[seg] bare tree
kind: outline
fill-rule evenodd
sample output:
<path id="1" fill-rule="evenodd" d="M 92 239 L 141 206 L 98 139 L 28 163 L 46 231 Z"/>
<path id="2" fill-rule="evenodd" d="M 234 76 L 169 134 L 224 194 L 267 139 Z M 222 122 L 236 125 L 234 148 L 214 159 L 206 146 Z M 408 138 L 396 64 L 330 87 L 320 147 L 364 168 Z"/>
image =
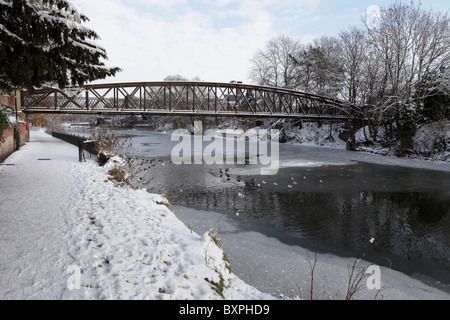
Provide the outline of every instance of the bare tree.
<path id="1" fill-rule="evenodd" d="M 363 30 L 354 27 L 347 31 L 341 32 L 339 36 L 340 55 L 339 59 L 342 67 L 342 76 L 344 87 L 342 94 L 345 100 L 346 100 L 353 104 L 357 103 L 362 104 L 362 100 L 364 99 L 363 92 L 363 65 L 366 52 L 365 53 L 366 47 L 365 35 Z"/>
<path id="2" fill-rule="evenodd" d="M 366 126 L 363 127 L 363 131 L 366 141 L 377 141 L 378 125 L 383 113 L 383 104 L 387 78 L 384 66 L 379 54 L 368 41 L 367 31 L 358 27 L 353 27 L 346 31 L 341 32 L 339 36 L 340 52 L 340 60 L 342 68 L 342 77 L 343 83 L 342 98 L 352 104 L 362 107 L 364 114 L 363 121 L 367 120 L 366 124 L 370 135 L 370 140 L 366 130 Z"/>
<path id="3" fill-rule="evenodd" d="M 290 37 L 284 35 L 280 35 L 268 41 L 264 50 L 259 50 L 253 57 L 250 62 L 251 66 L 249 75 L 251 79 L 259 84 L 287 88 L 296 88 L 296 83 L 295 70 L 296 66 L 292 61 L 291 56 L 298 55 L 302 47 L 299 41 Z"/>
<path id="4" fill-rule="evenodd" d="M 169 75 L 164 78 L 164 81 L 172 82 L 170 81 L 176 82 L 185 81 L 189 81 L 189 79 L 179 74 L 175 74 L 173 75 Z"/>
<path id="5" fill-rule="evenodd" d="M 386 8 L 382 8 L 378 23 L 373 24 L 364 19 L 368 33 L 368 41 L 377 53 L 378 58 L 382 61 L 386 77 L 386 90 L 384 94 L 385 114 L 393 116 L 396 124 L 398 136 L 401 140 L 403 149 L 408 148 L 411 143 L 411 138 L 414 133 L 418 115 L 420 115 L 424 99 L 430 94 L 429 85 L 441 72 L 440 70 L 449 67 L 450 57 L 449 47 L 450 41 L 450 19 L 447 13 L 443 13 L 423 10 L 420 3 L 417 5 L 412 2 L 408 5 L 398 2 Z"/>
<path id="6" fill-rule="evenodd" d="M 286 87 L 327 96 L 341 98 L 363 108 L 372 142 L 377 140 L 379 126 L 384 125 L 384 141 L 395 146 L 401 141 L 400 153 L 405 153 L 411 146 L 418 122 L 426 118 L 436 121 L 444 118 L 449 112 L 446 104 L 450 101 L 450 18 L 447 12 L 425 10 L 420 3 L 406 3 L 399 0 L 388 6 L 380 9 L 378 14 L 363 17 L 363 28 L 354 27 L 340 33 L 338 37 L 323 37 L 315 39 L 312 44 L 306 46 L 291 38 L 283 35 L 271 39 L 263 50 L 259 50 L 251 61 L 250 77 L 259 84 L 282 87 Z M 366 140 L 370 141 L 365 130 Z"/>
<path id="7" fill-rule="evenodd" d="M 290 57 L 292 62 L 297 67 L 292 69 L 295 74 L 295 82 L 298 89 L 309 92 L 334 97 L 338 97 L 342 87 L 342 72 L 339 53 L 341 49 L 337 38 L 324 36 L 313 41 L 315 42 L 297 53 L 297 55 Z"/>
<path id="8" fill-rule="evenodd" d="M 313 78 L 315 85 L 315 93 L 332 97 L 338 97 L 342 89 L 342 64 L 340 60 L 340 48 L 338 39 L 334 37 L 324 36 L 314 40 L 311 50 L 314 61 Z"/>

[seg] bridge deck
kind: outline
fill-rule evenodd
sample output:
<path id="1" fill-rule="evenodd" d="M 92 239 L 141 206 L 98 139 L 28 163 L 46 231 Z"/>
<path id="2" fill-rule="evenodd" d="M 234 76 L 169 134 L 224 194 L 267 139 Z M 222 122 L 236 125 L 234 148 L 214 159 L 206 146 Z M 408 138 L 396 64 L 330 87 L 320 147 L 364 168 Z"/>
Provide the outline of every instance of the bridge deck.
<path id="1" fill-rule="evenodd" d="M 22 92 L 22 112 L 27 113 L 88 114 L 122 115 L 145 114 L 172 116 L 217 116 L 291 118 L 341 120 L 348 119 L 350 110 L 353 117 L 359 113 L 357 109 L 340 100 L 287 89 L 234 83 L 184 82 L 147 82 L 143 83 L 124 83 L 97 85 L 89 85 L 82 87 L 72 87 L 64 90 L 56 89 L 40 90 L 33 93 Z"/>

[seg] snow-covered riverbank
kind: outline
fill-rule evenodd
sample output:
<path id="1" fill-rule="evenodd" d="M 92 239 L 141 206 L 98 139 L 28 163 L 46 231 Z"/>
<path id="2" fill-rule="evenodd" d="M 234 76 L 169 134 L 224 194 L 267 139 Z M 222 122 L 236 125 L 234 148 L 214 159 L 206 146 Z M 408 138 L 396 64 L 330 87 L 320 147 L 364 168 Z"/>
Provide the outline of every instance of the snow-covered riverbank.
<path id="1" fill-rule="evenodd" d="M 450 163 L 450 120 L 441 120 L 443 121 L 427 124 L 423 124 L 419 126 L 413 140 L 413 150 L 410 150 L 409 155 L 404 157 L 397 157 L 395 145 L 386 146 L 383 128 L 378 128 L 377 142 L 371 140 L 368 127 L 362 128 L 355 133 L 355 138 L 358 145 L 357 149 L 359 153 L 366 153 L 387 156 L 388 161 L 392 161 L 392 158 L 397 159 L 401 162 L 407 160 L 418 160 L 422 162 L 446 163 Z M 286 132 L 288 143 L 315 146 L 334 148 L 344 150 L 346 149 L 346 142 L 342 140 L 339 136 L 342 126 L 337 124 L 320 126 L 316 123 L 306 123 L 300 128 L 288 126 Z"/>
<path id="2" fill-rule="evenodd" d="M 117 187 L 108 179 L 107 168 L 101 168 L 94 162 L 78 163 L 78 148 L 51 137 L 42 131 L 31 131 L 31 142 L 8 158 L 0 167 L 0 205 L 0 299 L 221 299 L 215 288 L 220 287 L 219 293 L 228 299 L 273 299 L 271 295 L 264 294 L 244 283 L 228 271 L 223 252 L 208 235 L 201 237 L 190 230 L 169 210 L 163 197 L 138 190 Z M 221 287 L 223 278 L 225 286 Z"/>

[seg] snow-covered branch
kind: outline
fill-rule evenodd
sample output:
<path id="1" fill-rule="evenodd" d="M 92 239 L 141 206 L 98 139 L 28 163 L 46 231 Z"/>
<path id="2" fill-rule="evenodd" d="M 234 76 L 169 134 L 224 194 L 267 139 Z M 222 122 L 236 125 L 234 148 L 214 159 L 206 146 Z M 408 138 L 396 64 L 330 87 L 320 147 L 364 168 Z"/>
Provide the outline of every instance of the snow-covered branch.
<path id="1" fill-rule="evenodd" d="M 84 44 L 87 43 L 85 40 L 83 44 L 81 41 L 77 41 L 70 38 L 68 40 L 69 44 L 70 42 L 73 46 L 81 48 L 88 51 L 92 54 L 101 54 L 99 55 L 104 56 L 106 55 L 106 53 L 105 49 L 97 45 L 93 42 L 88 43 L 90 44 Z"/>
<path id="2" fill-rule="evenodd" d="M 3 33 L 7 36 L 11 37 L 16 40 L 22 43 L 22 44 L 26 44 L 26 42 L 21 38 L 12 32 L 11 32 L 2 24 L 0 24 L 0 34 Z M 4 41 L 0 42 L 1 43 Z"/>
<path id="3" fill-rule="evenodd" d="M 60 88 L 70 85 L 81 85 L 86 82 L 104 78 L 115 75 L 121 69 L 114 67 L 106 68 L 100 59 L 107 59 L 106 50 L 94 41 L 100 39 L 95 31 L 87 27 L 83 23 L 90 20 L 71 3 L 65 0 L 34 0 L 14 1 L 0 0 L 0 34 L 5 35 L 1 40 L 0 54 L 3 59 L 0 71 L 0 90 L 10 90 L 15 86 L 33 90 L 49 83 L 57 83 Z M 31 75 L 30 70 L 34 71 Z"/>

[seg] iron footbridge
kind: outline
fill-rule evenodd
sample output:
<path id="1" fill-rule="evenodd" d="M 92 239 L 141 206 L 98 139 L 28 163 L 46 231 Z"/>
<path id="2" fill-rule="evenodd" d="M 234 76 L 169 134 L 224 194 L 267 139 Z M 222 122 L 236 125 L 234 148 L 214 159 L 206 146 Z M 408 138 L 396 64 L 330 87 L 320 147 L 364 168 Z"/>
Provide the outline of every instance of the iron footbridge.
<path id="1" fill-rule="evenodd" d="M 31 92 L 23 91 L 21 95 L 22 112 L 29 114 L 88 114 L 111 115 L 137 115 L 186 116 L 221 116 L 271 118 L 298 118 L 315 121 L 324 120 L 347 120 L 360 117 L 360 110 L 346 102 L 341 100 L 289 89 L 236 83 L 190 82 L 182 81 L 178 82 L 148 82 L 101 84 L 93 84 L 80 87 L 71 87 L 64 89 L 53 88 Z"/>

